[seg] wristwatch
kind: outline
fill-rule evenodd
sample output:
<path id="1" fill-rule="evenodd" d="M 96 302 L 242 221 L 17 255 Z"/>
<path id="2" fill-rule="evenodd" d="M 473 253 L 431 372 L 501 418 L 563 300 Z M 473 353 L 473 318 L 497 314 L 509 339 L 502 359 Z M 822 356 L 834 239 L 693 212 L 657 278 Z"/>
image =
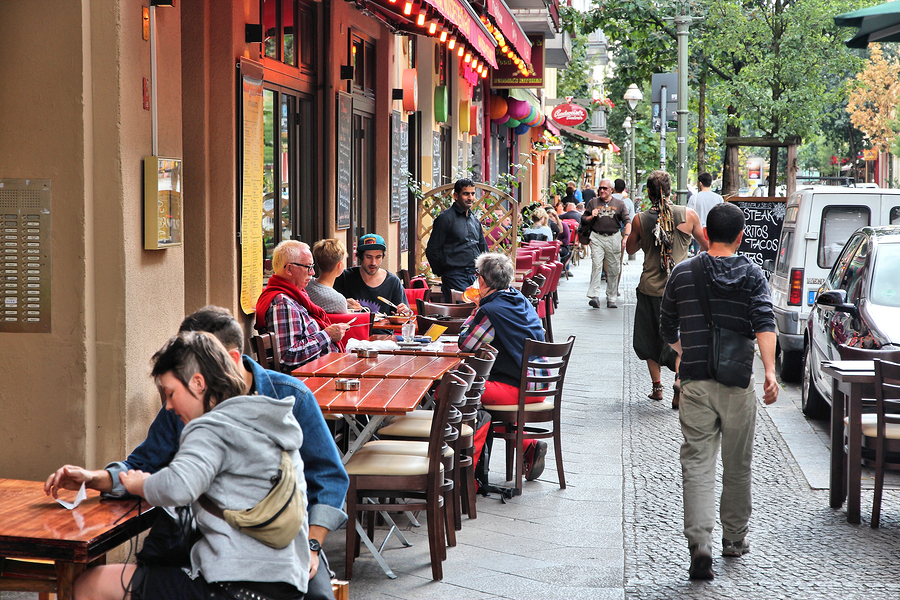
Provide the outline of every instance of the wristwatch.
<path id="1" fill-rule="evenodd" d="M 310 551 L 315 552 L 319 552 L 321 548 L 320 542 L 318 540 L 314 539 L 309 539 L 309 547 Z"/>

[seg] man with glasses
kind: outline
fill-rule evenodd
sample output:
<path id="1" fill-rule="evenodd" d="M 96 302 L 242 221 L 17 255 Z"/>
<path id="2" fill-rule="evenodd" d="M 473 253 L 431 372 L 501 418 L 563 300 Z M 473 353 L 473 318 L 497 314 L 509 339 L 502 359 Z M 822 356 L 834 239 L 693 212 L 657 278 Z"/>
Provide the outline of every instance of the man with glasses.
<path id="1" fill-rule="evenodd" d="M 606 294 L 607 308 L 617 308 L 616 300 L 623 253 L 626 239 L 631 232 L 631 220 L 624 203 L 620 200 L 612 197 L 613 187 L 611 180 L 603 179 L 598 187 L 599 195 L 587 203 L 582 218 L 582 225 L 590 229 L 590 243 L 592 263 L 591 280 L 587 295 L 590 299 L 589 306 L 596 308 L 600 307 L 599 295 L 602 283 L 602 275 L 605 265 L 606 277 Z"/>
<path id="2" fill-rule="evenodd" d="M 314 273 L 313 258 L 308 244 L 293 240 L 286 240 L 277 245 L 273 251 L 272 260 L 274 271 L 256 304 L 256 328 L 261 332 L 273 331 L 283 366 L 293 368 L 331 352 L 341 351 L 343 347 L 342 339 L 350 326 L 343 323 L 332 324 L 324 310 L 313 303 L 305 290 Z"/>
<path id="3" fill-rule="evenodd" d="M 397 276 L 381 268 L 386 249 L 386 244 L 382 236 L 375 234 L 365 234 L 359 238 L 356 253 L 360 266 L 345 269 L 341 275 L 337 277 L 333 289 L 347 298 L 362 301 L 362 305 L 389 314 L 396 312 L 400 314 L 411 314 L 412 312 L 405 303 L 406 297 L 402 283 Z M 385 302 L 379 298 L 387 299 L 393 306 Z"/>

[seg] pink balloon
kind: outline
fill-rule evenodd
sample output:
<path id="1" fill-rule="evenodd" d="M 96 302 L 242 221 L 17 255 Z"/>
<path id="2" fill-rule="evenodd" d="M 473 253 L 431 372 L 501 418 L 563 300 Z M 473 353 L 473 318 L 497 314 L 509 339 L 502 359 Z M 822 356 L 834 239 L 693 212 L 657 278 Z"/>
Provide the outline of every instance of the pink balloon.
<path id="1" fill-rule="evenodd" d="M 501 117 L 496 119 L 492 119 L 492 123 L 493 122 L 497 124 L 503 124 L 510 119 L 510 115 L 506 114 Z"/>
<path id="2" fill-rule="evenodd" d="M 527 116 L 531 107 L 527 102 L 515 99 L 511 99 L 507 101 L 509 106 L 507 113 L 512 118 L 520 121 Z"/>

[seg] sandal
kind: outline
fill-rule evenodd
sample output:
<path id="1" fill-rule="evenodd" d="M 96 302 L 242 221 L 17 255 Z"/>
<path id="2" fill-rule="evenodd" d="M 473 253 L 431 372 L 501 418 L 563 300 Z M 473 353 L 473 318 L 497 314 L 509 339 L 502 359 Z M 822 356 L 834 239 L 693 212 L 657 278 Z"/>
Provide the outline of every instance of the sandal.
<path id="1" fill-rule="evenodd" d="M 681 388 L 680 382 L 676 380 L 676 381 L 673 385 L 673 389 L 674 393 L 672 402 L 671 407 L 676 410 L 679 409 Z"/>
<path id="2" fill-rule="evenodd" d="M 655 401 L 659 401 L 663 399 L 663 385 L 660 383 L 654 383 L 652 389 L 652 393 L 648 395 L 648 398 Z"/>

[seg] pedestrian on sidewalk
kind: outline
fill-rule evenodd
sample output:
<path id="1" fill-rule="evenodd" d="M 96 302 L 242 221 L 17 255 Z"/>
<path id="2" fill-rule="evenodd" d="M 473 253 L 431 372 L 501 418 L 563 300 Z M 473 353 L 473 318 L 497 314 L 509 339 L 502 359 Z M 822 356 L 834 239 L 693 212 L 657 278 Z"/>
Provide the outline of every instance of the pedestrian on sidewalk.
<path id="1" fill-rule="evenodd" d="M 631 230 L 631 221 L 623 201 L 612 198 L 613 186 L 611 179 L 603 179 L 598 187 L 599 195 L 587 203 L 582 218 L 582 227 L 590 232 L 590 243 L 592 263 L 591 280 L 587 294 L 590 307 L 600 308 L 599 296 L 602 283 L 602 274 L 605 267 L 606 275 L 606 298 L 607 308 L 618 308 L 616 303 L 619 277 L 621 272 L 622 253 L 625 246 L 625 241 Z"/>
<path id="2" fill-rule="evenodd" d="M 661 382 L 661 364 L 676 373 L 672 409 L 679 408 L 680 384 L 678 377 L 678 362 L 676 352 L 661 338 L 659 324 L 660 305 L 665 287 L 672 269 L 687 258 L 692 236 L 704 251 L 708 246 L 696 211 L 671 203 L 671 179 L 668 173 L 657 170 L 650 174 L 647 181 L 647 192 L 651 200 L 651 208 L 634 216 L 631 233 L 626 241 L 626 252 L 634 255 L 641 248 L 644 257 L 643 268 L 637 291 L 637 303 L 634 320 L 633 348 L 639 358 L 646 361 L 652 382 L 652 390 L 648 398 L 658 401 L 663 399 L 663 386 Z"/>
<path id="3" fill-rule="evenodd" d="M 763 400 L 766 405 L 776 402 L 779 388 L 775 378 L 774 361 L 776 343 L 774 313 L 767 283 L 760 269 L 747 258 L 736 253 L 743 237 L 744 213 L 733 204 L 723 203 L 710 209 L 704 233 L 709 241 L 709 251 L 675 266 L 666 286 L 660 309 L 660 329 L 662 336 L 681 357 L 682 394 L 680 420 L 684 440 L 680 452 L 683 480 L 684 533 L 688 540 L 691 559 L 689 574 L 691 579 L 713 579 L 711 534 L 716 522 L 715 507 L 716 460 L 721 442 L 723 483 L 719 512 L 723 530 L 722 556 L 740 557 L 751 550 L 746 538 L 752 508 L 751 493 L 751 465 L 756 416 L 756 397 L 752 375 L 746 388 L 725 385 L 712 378 L 707 370 L 710 333 L 699 299 L 701 293 L 708 297 L 709 311 L 713 323 L 751 338 L 755 336 L 765 370 Z M 693 262 L 697 260 L 704 280 L 695 280 L 692 271 Z"/>

